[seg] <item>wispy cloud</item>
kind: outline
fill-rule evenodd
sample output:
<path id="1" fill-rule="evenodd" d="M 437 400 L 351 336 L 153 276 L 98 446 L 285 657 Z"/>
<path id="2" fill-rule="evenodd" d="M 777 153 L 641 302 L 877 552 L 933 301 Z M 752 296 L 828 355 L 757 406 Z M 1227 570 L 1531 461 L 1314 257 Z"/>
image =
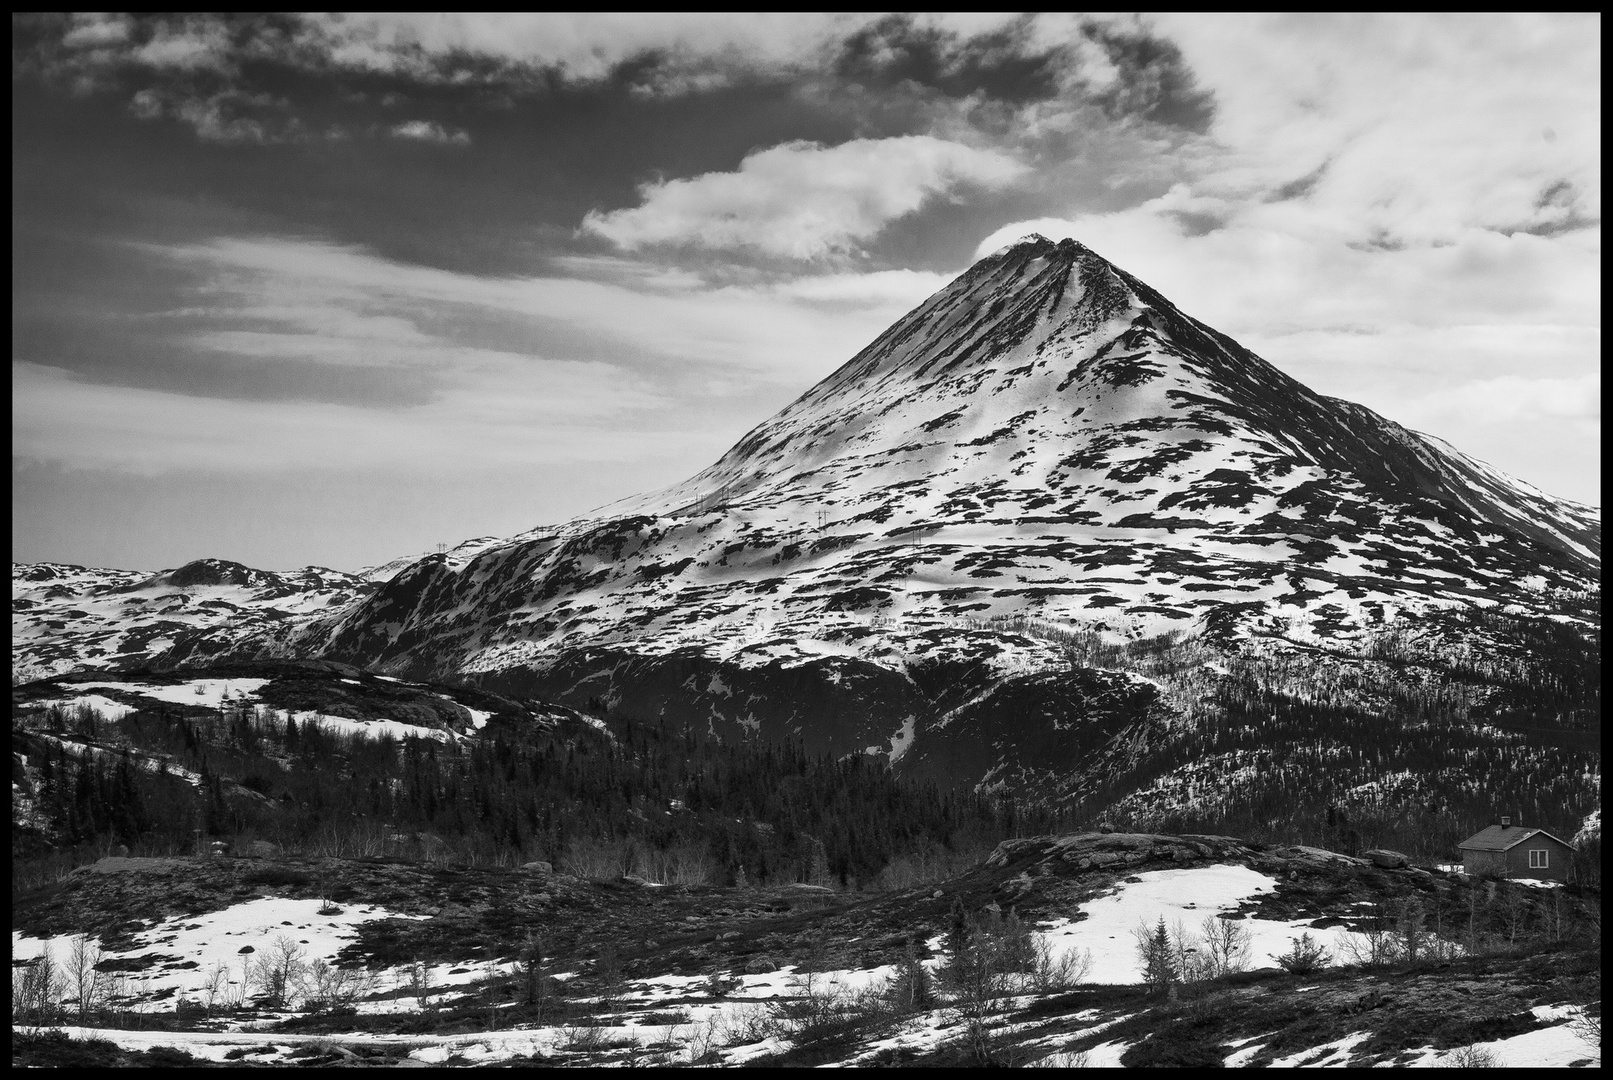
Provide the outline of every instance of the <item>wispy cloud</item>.
<path id="1" fill-rule="evenodd" d="M 471 139 L 469 133 L 461 129 L 449 130 L 434 122 L 421 120 L 415 120 L 393 126 L 389 132 L 395 138 L 454 145 L 470 145 Z"/>
<path id="2" fill-rule="evenodd" d="M 596 422 L 600 415 L 620 411 L 613 381 L 585 368 L 571 371 L 569 380 L 510 379 L 511 372 L 486 372 L 425 405 L 395 411 L 309 401 L 251 402 L 85 382 L 60 369 L 13 361 L 13 460 L 143 476 L 183 472 L 250 475 L 297 470 L 346 473 L 375 468 L 433 478 L 468 470 L 631 461 L 685 449 L 691 433 L 644 422 L 612 425 L 607 435 Z"/>
<path id="3" fill-rule="evenodd" d="M 161 315 L 173 345 L 218 368 L 262 367 L 259 380 L 230 379 L 211 394 L 101 384 L 46 364 L 14 362 L 14 455 L 18 460 L 151 475 L 177 470 L 271 472 L 279 469 L 384 467 L 432 474 L 522 464 L 683 460 L 698 469 L 750 424 L 847 359 L 893 320 L 946 281 L 944 276 L 909 272 L 844 273 L 768 284 L 708 285 L 623 259 L 570 259 L 566 278 L 493 279 L 401 264 L 358 249 L 310 241 L 237 239 L 148 249 L 148 253 L 195 269 L 194 303 Z M 281 370 L 287 388 L 268 399 L 227 387 L 258 385 Z M 321 396 L 330 379 L 309 377 L 311 368 L 344 374 L 340 396 Z M 398 401 L 398 378 L 424 379 L 422 392 Z M 353 393 L 353 379 L 370 380 L 374 393 Z"/>
<path id="4" fill-rule="evenodd" d="M 737 171 L 648 184 L 641 188 L 642 204 L 635 208 L 587 215 L 582 227 L 630 251 L 657 244 L 686 245 L 710 249 L 749 249 L 787 258 L 810 259 L 844 251 L 879 232 L 886 224 L 918 209 L 927 200 L 970 185 L 997 189 L 1026 174 L 1026 167 L 1005 154 L 922 135 L 879 140 L 860 139 L 829 147 L 807 142 L 791 142 L 747 155 Z"/>
<path id="5" fill-rule="evenodd" d="M 495 312 L 523 319 L 520 331 L 533 348 L 551 353 L 585 343 L 594 354 L 609 353 L 620 367 L 675 381 L 681 372 L 703 376 L 722 368 L 727 376 L 797 383 L 813 371 L 828 372 L 948 279 L 945 275 L 911 272 L 839 273 L 744 285 L 708 285 L 690 275 L 672 276 L 631 260 L 566 259 L 564 277 L 491 278 L 399 263 L 359 249 L 321 242 L 239 237 L 199 245 L 149 246 L 151 253 L 197 266 L 204 276 L 210 322 L 267 320 L 297 326 L 298 332 L 325 339 L 324 353 L 344 348 L 355 364 L 369 365 L 446 344 L 421 338 L 416 327 L 426 317 L 451 321 L 468 311 Z M 828 301 L 845 308 L 843 319 L 823 320 L 820 306 Z M 429 351 L 417 354 L 436 365 Z M 349 329 L 358 331 L 341 347 Z M 557 325 L 571 332 L 557 337 Z"/>

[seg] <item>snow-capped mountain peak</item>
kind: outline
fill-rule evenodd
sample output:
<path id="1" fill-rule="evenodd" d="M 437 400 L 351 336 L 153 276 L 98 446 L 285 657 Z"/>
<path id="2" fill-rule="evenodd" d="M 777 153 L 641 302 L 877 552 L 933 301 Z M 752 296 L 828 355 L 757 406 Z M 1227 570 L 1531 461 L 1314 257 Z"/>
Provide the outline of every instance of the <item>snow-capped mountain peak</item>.
<path id="1" fill-rule="evenodd" d="M 1359 406 L 1317 394 L 1080 243 L 1031 237 L 980 260 L 694 477 L 662 491 L 622 501 L 589 518 L 377 568 L 349 601 L 303 615 L 182 635 L 161 658 L 169 663 L 244 656 L 323 656 L 417 678 L 480 679 L 494 689 L 539 693 L 576 706 L 596 699 L 689 722 L 792 729 L 823 748 L 907 747 L 929 716 L 937 730 L 986 700 L 1017 701 L 1001 688 L 1068 668 L 1057 634 L 1229 633 L 1256 625 L 1307 641 L 1377 632 L 1403 614 L 1445 607 L 1538 609 L 1552 590 L 1594 590 L 1599 569 L 1599 512 L 1549 496 Z M 1080 693 L 1138 702 L 1155 692 L 1147 683 L 1107 672 Z M 978 672 L 957 693 L 925 682 L 937 663 Z M 1043 628 L 1042 636 L 994 632 L 1007 621 Z"/>

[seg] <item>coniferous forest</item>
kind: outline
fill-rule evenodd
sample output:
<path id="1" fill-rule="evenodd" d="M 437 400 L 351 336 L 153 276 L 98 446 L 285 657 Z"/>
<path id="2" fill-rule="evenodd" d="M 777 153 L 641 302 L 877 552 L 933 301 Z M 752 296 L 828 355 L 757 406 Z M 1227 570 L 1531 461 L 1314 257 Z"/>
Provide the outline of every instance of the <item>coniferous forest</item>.
<path id="1" fill-rule="evenodd" d="M 1070 667 L 1130 671 L 1159 685 L 1160 697 L 1114 742 L 1079 768 L 992 790 L 945 789 L 890 768 L 881 756 L 811 757 L 796 746 L 732 740 L 608 711 L 597 700 L 583 713 L 489 697 L 487 726 L 452 732 L 453 703 L 431 687 L 408 688 L 335 664 L 240 667 L 271 676 L 260 694 L 210 707 L 127 698 L 117 720 L 64 694 L 65 682 L 15 688 L 13 856 L 22 866 L 82 861 L 117 847 L 160 854 L 266 842 L 288 852 L 449 860 L 492 866 L 542 861 L 586 877 L 636 875 L 651 881 L 762 885 L 797 882 L 839 888 L 898 888 L 938 879 L 976 862 L 1003 838 L 1110 826 L 1139 831 L 1217 833 L 1352 852 L 1387 845 L 1427 862 L 1456 861 L 1456 844 L 1503 813 L 1571 840 L 1600 799 L 1599 641 L 1594 632 L 1541 619 L 1477 613 L 1424 624 L 1416 637 L 1385 633 L 1350 646 L 1310 647 L 1167 637 L 1112 647 L 1089 637 L 1064 640 Z M 421 721 L 420 738 L 310 723 L 318 715 Z M 1000 632 L 1046 633 L 1023 623 Z"/>
<path id="2" fill-rule="evenodd" d="M 623 718 L 546 727 L 495 720 L 475 739 L 462 743 L 335 733 L 279 710 L 236 706 L 207 718 L 199 709 L 153 708 L 111 722 L 91 708 L 49 705 L 13 729 L 15 748 L 27 756 L 31 796 L 25 828 L 13 830 L 13 858 L 26 861 L 54 847 L 97 854 L 117 845 L 148 852 L 193 851 L 219 840 L 240 848 L 256 840 L 317 854 L 442 858 L 498 866 L 540 860 L 589 876 L 632 874 L 667 881 L 768 884 L 801 882 L 830 886 L 900 886 L 972 863 L 1004 837 L 1056 830 L 1066 823 L 1044 808 L 902 780 L 875 758 L 810 758 L 794 747 L 718 742 Z"/>

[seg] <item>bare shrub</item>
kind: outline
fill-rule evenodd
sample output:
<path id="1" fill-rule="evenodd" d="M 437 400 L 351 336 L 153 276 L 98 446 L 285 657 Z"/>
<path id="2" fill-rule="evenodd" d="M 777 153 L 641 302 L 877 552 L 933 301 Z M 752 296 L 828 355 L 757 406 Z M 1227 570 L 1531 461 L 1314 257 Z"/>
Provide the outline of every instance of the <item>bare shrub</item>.
<path id="1" fill-rule="evenodd" d="M 1252 936 L 1246 922 L 1212 915 L 1201 923 L 1201 955 L 1205 978 L 1216 978 L 1247 970 L 1252 944 Z"/>
<path id="2" fill-rule="evenodd" d="M 546 952 L 544 939 L 541 933 L 529 930 L 515 960 L 514 971 L 526 1005 L 537 1009 L 539 1022 L 548 1003 L 548 988 L 545 981 Z"/>
<path id="3" fill-rule="evenodd" d="M 1329 965 L 1332 961 L 1331 954 L 1307 932 L 1292 941 L 1289 951 L 1283 955 L 1270 954 L 1280 967 L 1291 973 L 1300 975 L 1309 974 Z"/>
<path id="4" fill-rule="evenodd" d="M 1085 1051 L 1059 1051 L 1029 1062 L 1024 1067 L 1031 1068 L 1081 1068 L 1092 1067 L 1089 1054 Z"/>
<path id="5" fill-rule="evenodd" d="M 1453 1068 L 1492 1068 L 1503 1067 L 1503 1062 L 1490 1050 L 1474 1045 L 1468 1045 L 1454 1050 L 1447 1054 L 1440 1063 L 1442 1067 Z"/>
<path id="6" fill-rule="evenodd" d="M 304 852 L 313 857 L 344 859 L 385 854 L 385 829 L 381 826 L 355 820 L 323 824 L 303 845 Z"/>
<path id="7" fill-rule="evenodd" d="M 1531 914 L 1531 906 L 1522 888 L 1517 886 L 1512 886 L 1497 890 L 1497 900 L 1502 924 L 1505 930 L 1508 948 L 1516 948 L 1518 937 L 1526 932 Z"/>
<path id="8" fill-rule="evenodd" d="M 947 937 L 947 961 L 941 972 L 943 984 L 950 993 L 950 1017 L 965 1028 L 964 1043 L 975 1065 L 996 1065 L 989 1018 L 1004 1010 L 1005 1000 L 1021 980 L 1013 976 L 1032 973 L 1038 960 L 1033 939 L 1017 920 L 967 918 L 960 906 L 954 908 L 952 927 Z"/>
<path id="9" fill-rule="evenodd" d="M 349 1006 L 375 989 L 376 976 L 368 970 L 336 967 L 321 959 L 316 959 L 296 974 L 297 986 L 307 1008 L 315 1011 Z"/>
<path id="10" fill-rule="evenodd" d="M 668 1029 L 666 1041 L 681 1045 L 688 1055 L 687 1064 L 692 1065 L 714 1064 L 720 1061 L 720 1049 L 723 1038 L 719 1014 L 713 1014 L 700 1023 Z"/>
<path id="11" fill-rule="evenodd" d="M 70 944 L 64 974 L 67 989 L 73 996 L 76 1003 L 79 1021 L 82 1025 L 93 1012 L 102 1006 L 106 985 L 106 976 L 95 968 L 102 961 L 102 951 L 98 943 L 87 935 L 81 934 L 74 937 Z"/>
<path id="12" fill-rule="evenodd" d="M 601 948 L 594 965 L 594 971 L 598 985 L 601 1008 L 607 1011 L 613 1011 L 621 1001 L 625 988 L 625 981 L 618 954 L 613 946 L 607 944 Z"/>
<path id="13" fill-rule="evenodd" d="M 714 971 L 707 977 L 703 989 L 711 998 L 721 999 L 741 984 L 740 980 L 730 977 L 719 969 Z"/>
<path id="14" fill-rule="evenodd" d="M 210 1017 L 217 1006 L 226 1003 L 228 989 L 230 982 L 228 969 L 223 961 L 216 961 L 205 974 L 197 992 L 201 999 L 207 1015 Z"/>
<path id="15" fill-rule="evenodd" d="M 284 934 L 278 936 L 272 946 L 257 955 L 253 974 L 255 983 L 261 988 L 267 1003 L 274 1007 L 285 1007 L 290 1005 L 293 993 L 307 968 L 302 958 L 306 952 L 297 941 Z"/>
<path id="16" fill-rule="evenodd" d="M 418 1007 L 423 1011 L 431 1007 L 430 969 L 426 963 L 417 957 L 408 966 L 402 974 L 410 994 L 415 1000 Z"/>
<path id="17" fill-rule="evenodd" d="M 765 1005 L 758 1004 L 753 1006 L 737 1009 L 714 1016 L 710 1022 L 714 1024 L 722 1045 L 731 1047 L 758 1043 L 781 1033 L 781 1029 L 773 1009 Z"/>
<path id="18" fill-rule="evenodd" d="M 1345 963 L 1366 969 L 1376 969 L 1396 964 L 1402 957 L 1402 930 L 1397 919 L 1391 918 L 1380 908 L 1371 915 L 1364 929 L 1351 933 L 1339 933 L 1335 940 L 1340 959 Z"/>
<path id="19" fill-rule="evenodd" d="M 1600 1057 L 1601 1047 L 1601 1012 L 1602 1000 L 1600 971 L 1582 984 L 1575 996 L 1578 1000 L 1574 1006 L 1575 1012 L 1569 1023 L 1569 1029 L 1574 1036 Z"/>
<path id="20" fill-rule="evenodd" d="M 625 849 L 621 842 L 585 838 L 573 841 L 564 854 L 560 857 L 558 865 L 562 871 L 585 879 L 602 881 L 616 879 L 631 869 L 630 865 L 624 866 Z"/>
<path id="21" fill-rule="evenodd" d="M 123 973 L 115 973 L 108 979 L 105 990 L 105 1000 L 108 1006 L 115 1010 L 120 1006 L 126 1012 L 138 1014 L 143 1011 L 143 1003 L 139 998 L 129 977 Z M 122 1022 L 127 1023 L 127 1016 Z"/>
<path id="22" fill-rule="evenodd" d="M 1430 934 L 1426 925 L 1427 916 L 1420 902 L 1414 898 L 1405 898 L 1397 905 L 1394 926 L 1396 949 L 1400 957 L 1410 964 L 1424 958 Z"/>
<path id="23" fill-rule="evenodd" d="M 707 885 L 715 875 L 716 865 L 705 846 L 695 841 L 684 841 L 663 849 L 637 850 L 632 866 L 624 872 L 636 873 L 651 882 L 675 885 Z"/>
<path id="24" fill-rule="evenodd" d="M 617 1032 L 606 1026 L 575 1023 L 562 1026 L 561 1031 L 560 1048 L 573 1053 L 591 1053 L 615 1049 L 639 1048 L 638 1040 L 631 1035 Z"/>
<path id="25" fill-rule="evenodd" d="M 579 1053 L 595 1052 L 607 1048 L 610 1042 L 606 1028 L 594 1025 L 567 1024 L 561 1028 L 560 1048 L 570 1052 Z"/>
<path id="26" fill-rule="evenodd" d="M 1073 988 L 1085 980 L 1090 973 L 1093 962 L 1090 951 L 1070 949 L 1055 957 L 1050 946 L 1044 941 L 1038 940 L 1035 944 L 1036 957 L 1029 979 L 1030 986 L 1039 994 L 1059 993 Z"/>
<path id="27" fill-rule="evenodd" d="M 42 1026 L 54 1024 L 59 1019 L 59 1004 L 64 986 L 63 978 L 50 949 L 46 948 L 40 956 L 21 966 L 13 968 L 12 990 L 14 1023 L 21 1025 Z"/>
<path id="28" fill-rule="evenodd" d="M 852 991 L 835 980 L 818 973 L 808 973 L 792 978 L 793 995 L 773 1006 L 776 1033 L 789 1038 L 798 1046 L 819 1045 L 848 1037 L 865 1021 L 890 1012 L 882 990 Z"/>

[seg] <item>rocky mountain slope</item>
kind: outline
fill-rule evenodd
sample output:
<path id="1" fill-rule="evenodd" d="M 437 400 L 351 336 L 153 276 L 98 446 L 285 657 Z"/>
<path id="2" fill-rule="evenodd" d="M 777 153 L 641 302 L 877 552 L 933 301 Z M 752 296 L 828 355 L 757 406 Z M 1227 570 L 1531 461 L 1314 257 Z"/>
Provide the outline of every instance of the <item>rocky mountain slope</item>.
<path id="1" fill-rule="evenodd" d="M 800 740 L 813 752 L 879 751 L 901 767 L 951 782 L 1019 782 L 1085 761 L 1084 791 L 1202 723 L 1206 691 L 1228 676 L 1220 653 L 1344 652 L 1354 663 L 1421 664 L 1425 679 L 1449 680 L 1451 656 L 1514 656 L 1518 645 L 1475 623 L 1495 612 L 1587 625 L 1598 594 L 1600 512 L 1549 496 L 1359 406 L 1315 394 L 1080 244 L 1033 237 L 982 260 L 691 480 L 569 524 L 427 557 L 293 617 L 227 621 L 171 638 L 159 662 L 190 665 L 221 658 L 319 655 L 406 677 L 473 681 L 487 688 L 691 725 L 716 734 Z M 1112 652 L 1125 641 L 1198 642 L 1163 676 Z M 1539 681 L 1512 668 L 1480 700 Z"/>
<path id="2" fill-rule="evenodd" d="M 710 468 L 665 492 L 616 504 L 606 516 L 493 544 L 457 569 L 426 559 L 361 604 L 287 634 L 284 646 L 427 674 L 541 672 L 581 647 L 607 648 L 642 657 L 686 650 L 741 666 L 880 652 L 866 633 L 873 621 L 943 627 L 961 617 L 1020 615 L 1134 631 L 1189 627 L 1230 604 L 1301 622 L 1371 625 L 1408 606 L 1502 600 L 1533 606 L 1547 588 L 1584 588 L 1599 568 L 1599 520 L 1595 510 L 1551 498 L 1360 407 L 1317 396 L 1080 245 L 1033 239 L 983 261 L 895 325 L 848 364 L 747 436 Z M 894 651 L 953 651 L 902 640 Z"/>
<path id="3" fill-rule="evenodd" d="M 334 606 L 347 606 L 373 587 L 365 577 L 314 566 L 287 573 L 268 572 L 219 559 L 201 559 L 176 569 L 155 573 L 46 563 L 13 565 L 12 608 L 13 682 L 23 682 L 82 669 L 141 665 L 171 647 L 183 634 L 216 629 L 241 637 L 263 634 L 280 621 Z"/>

